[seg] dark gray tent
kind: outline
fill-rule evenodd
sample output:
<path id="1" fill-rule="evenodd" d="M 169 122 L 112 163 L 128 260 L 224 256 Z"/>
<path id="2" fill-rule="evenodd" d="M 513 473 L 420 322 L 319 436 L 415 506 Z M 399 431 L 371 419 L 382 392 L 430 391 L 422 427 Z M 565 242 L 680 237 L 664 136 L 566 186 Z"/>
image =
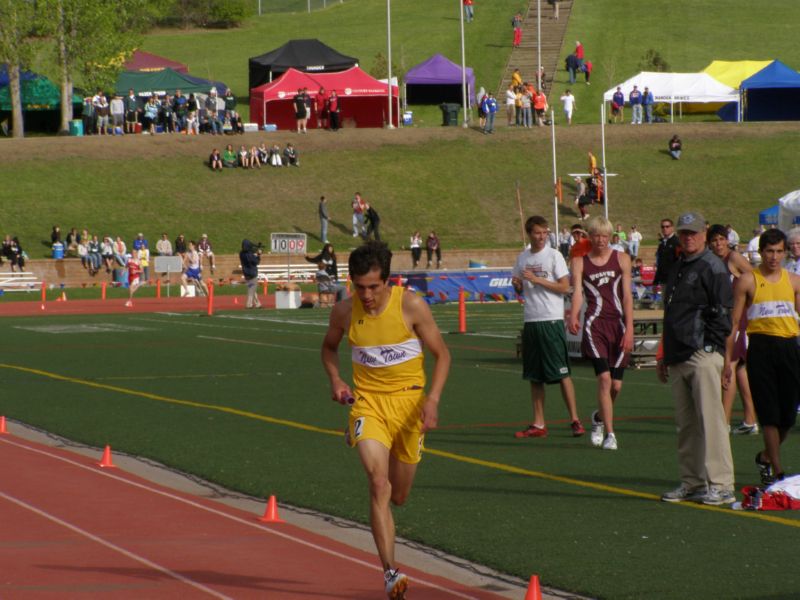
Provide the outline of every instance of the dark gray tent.
<path id="1" fill-rule="evenodd" d="M 304 72 L 333 72 L 342 71 L 358 65 L 358 59 L 344 55 L 316 39 L 305 39 L 301 40 L 291 40 L 282 46 L 265 54 L 249 59 L 249 90 L 274 80 L 291 68 Z"/>

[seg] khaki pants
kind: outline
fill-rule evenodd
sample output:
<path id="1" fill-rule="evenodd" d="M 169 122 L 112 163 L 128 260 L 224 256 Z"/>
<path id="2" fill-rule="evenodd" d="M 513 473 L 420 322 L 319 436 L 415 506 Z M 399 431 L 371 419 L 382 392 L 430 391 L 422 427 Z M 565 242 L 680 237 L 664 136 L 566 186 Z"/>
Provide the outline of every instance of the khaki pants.
<path id="1" fill-rule="evenodd" d="M 719 353 L 700 350 L 694 353 L 690 359 L 670 367 L 670 376 L 675 407 L 675 418 L 678 429 L 678 458 L 681 481 L 692 489 L 704 488 L 708 485 L 718 486 L 724 490 L 734 491 L 734 474 L 728 427 L 724 414 L 721 397 L 721 372 L 723 365 L 723 358 Z"/>

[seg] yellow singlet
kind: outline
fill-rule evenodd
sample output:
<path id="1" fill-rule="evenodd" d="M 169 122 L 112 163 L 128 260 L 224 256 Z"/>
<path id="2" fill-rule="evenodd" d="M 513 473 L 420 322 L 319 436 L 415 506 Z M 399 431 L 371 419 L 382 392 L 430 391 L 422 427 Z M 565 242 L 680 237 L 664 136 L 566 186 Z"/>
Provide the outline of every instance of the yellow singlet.
<path id="1" fill-rule="evenodd" d="M 747 310 L 748 323 L 747 328 L 747 334 L 762 334 L 784 338 L 791 338 L 800 335 L 795 308 L 795 294 L 790 281 L 788 273 L 785 269 L 781 269 L 781 277 L 779 281 L 773 283 L 765 279 L 759 269 L 754 269 L 753 274 L 755 281 L 755 293 L 752 304 Z"/>
<path id="2" fill-rule="evenodd" d="M 382 394 L 389 394 L 404 390 L 425 388 L 424 356 L 421 341 L 408 328 L 403 318 L 402 305 L 405 288 L 398 286 L 393 286 L 388 306 L 379 315 L 371 316 L 364 309 L 357 295 L 352 296 L 352 314 L 348 337 L 351 348 L 354 384 L 357 390 Z"/>

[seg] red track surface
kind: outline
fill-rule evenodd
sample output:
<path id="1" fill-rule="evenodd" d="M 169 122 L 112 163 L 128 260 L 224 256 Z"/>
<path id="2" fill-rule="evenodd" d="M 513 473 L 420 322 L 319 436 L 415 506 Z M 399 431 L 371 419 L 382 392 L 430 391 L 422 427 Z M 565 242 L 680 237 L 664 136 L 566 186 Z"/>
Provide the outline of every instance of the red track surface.
<path id="1" fill-rule="evenodd" d="M 13 301 L 0 304 L 0 316 L 72 315 L 83 314 L 112 314 L 166 312 L 207 312 L 207 298 L 139 298 L 134 297 L 132 307 L 125 307 L 125 299 L 49 301 L 44 304 L 44 310 L 41 302 L 27 301 Z M 245 310 L 246 296 L 219 295 L 214 297 L 214 310 Z M 263 308 L 275 308 L 275 295 L 267 296 L 259 295 Z"/>
<path id="2" fill-rule="evenodd" d="M 286 600 L 332 598 L 352 600 L 385 598 L 381 586 L 382 576 L 375 556 L 288 524 L 263 524 L 256 516 L 213 501 L 170 490 L 117 469 L 100 469 L 95 461 L 67 451 L 47 447 L 9 435 L 0 435 L 0 595 L 4 600 L 50 598 L 100 597 L 113 599 L 249 598 Z M 461 598 L 498 599 L 496 595 L 414 570 L 406 571 L 411 579 L 410 597 L 422 600 L 440 600 Z"/>

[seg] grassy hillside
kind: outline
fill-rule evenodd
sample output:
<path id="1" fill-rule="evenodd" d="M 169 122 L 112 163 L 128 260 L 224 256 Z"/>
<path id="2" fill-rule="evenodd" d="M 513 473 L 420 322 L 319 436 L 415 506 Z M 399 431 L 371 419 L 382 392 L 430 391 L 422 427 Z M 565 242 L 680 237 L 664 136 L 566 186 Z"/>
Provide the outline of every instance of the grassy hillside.
<path id="1" fill-rule="evenodd" d="M 383 235 L 395 248 L 405 243 L 412 230 L 436 229 L 445 248 L 517 247 L 521 237 L 515 187 L 519 180 L 524 214 L 539 212 L 552 218 L 552 156 L 548 130 L 501 131 L 494 136 L 483 136 L 473 130 L 424 128 L 392 131 L 344 130 L 338 134 L 314 131 L 300 138 L 295 134 L 269 134 L 271 142 L 295 141 L 301 153 L 301 168 L 211 172 L 202 164 L 213 145 L 243 139 L 173 136 L 148 137 L 32 139 L 0 143 L 0 204 L 3 208 L 0 233 L 16 233 L 32 256 L 45 256 L 49 250 L 38 241 L 47 240 L 53 224 L 132 238 L 140 230 L 153 240 L 164 230 L 174 237 L 180 231 L 191 237 L 207 231 L 221 252 L 237 251 L 242 235 L 267 241 L 270 231 L 304 231 L 316 237 L 318 229 L 316 203 L 321 193 L 330 197 L 333 222 L 329 238 L 340 248 L 352 247 L 350 200 L 357 190 L 381 213 Z M 687 208 L 701 209 L 711 221 L 731 222 L 743 236 L 755 225 L 758 211 L 774 204 L 777 198 L 797 187 L 795 150 L 800 134 L 800 124 L 687 124 L 674 127 L 608 127 L 607 162 L 610 172 L 619 173 L 609 183 L 610 217 L 627 227 L 636 222 L 652 244 L 660 216 L 674 216 Z M 576 222 L 569 173 L 585 172 L 587 149 L 601 155 L 598 126 L 558 128 L 558 173 L 564 180 L 565 201 L 560 210 L 561 225 Z M 666 153 L 666 140 L 676 130 L 684 140 L 684 158 L 674 162 Z M 248 134 L 243 140 L 252 145 L 267 134 Z"/>

